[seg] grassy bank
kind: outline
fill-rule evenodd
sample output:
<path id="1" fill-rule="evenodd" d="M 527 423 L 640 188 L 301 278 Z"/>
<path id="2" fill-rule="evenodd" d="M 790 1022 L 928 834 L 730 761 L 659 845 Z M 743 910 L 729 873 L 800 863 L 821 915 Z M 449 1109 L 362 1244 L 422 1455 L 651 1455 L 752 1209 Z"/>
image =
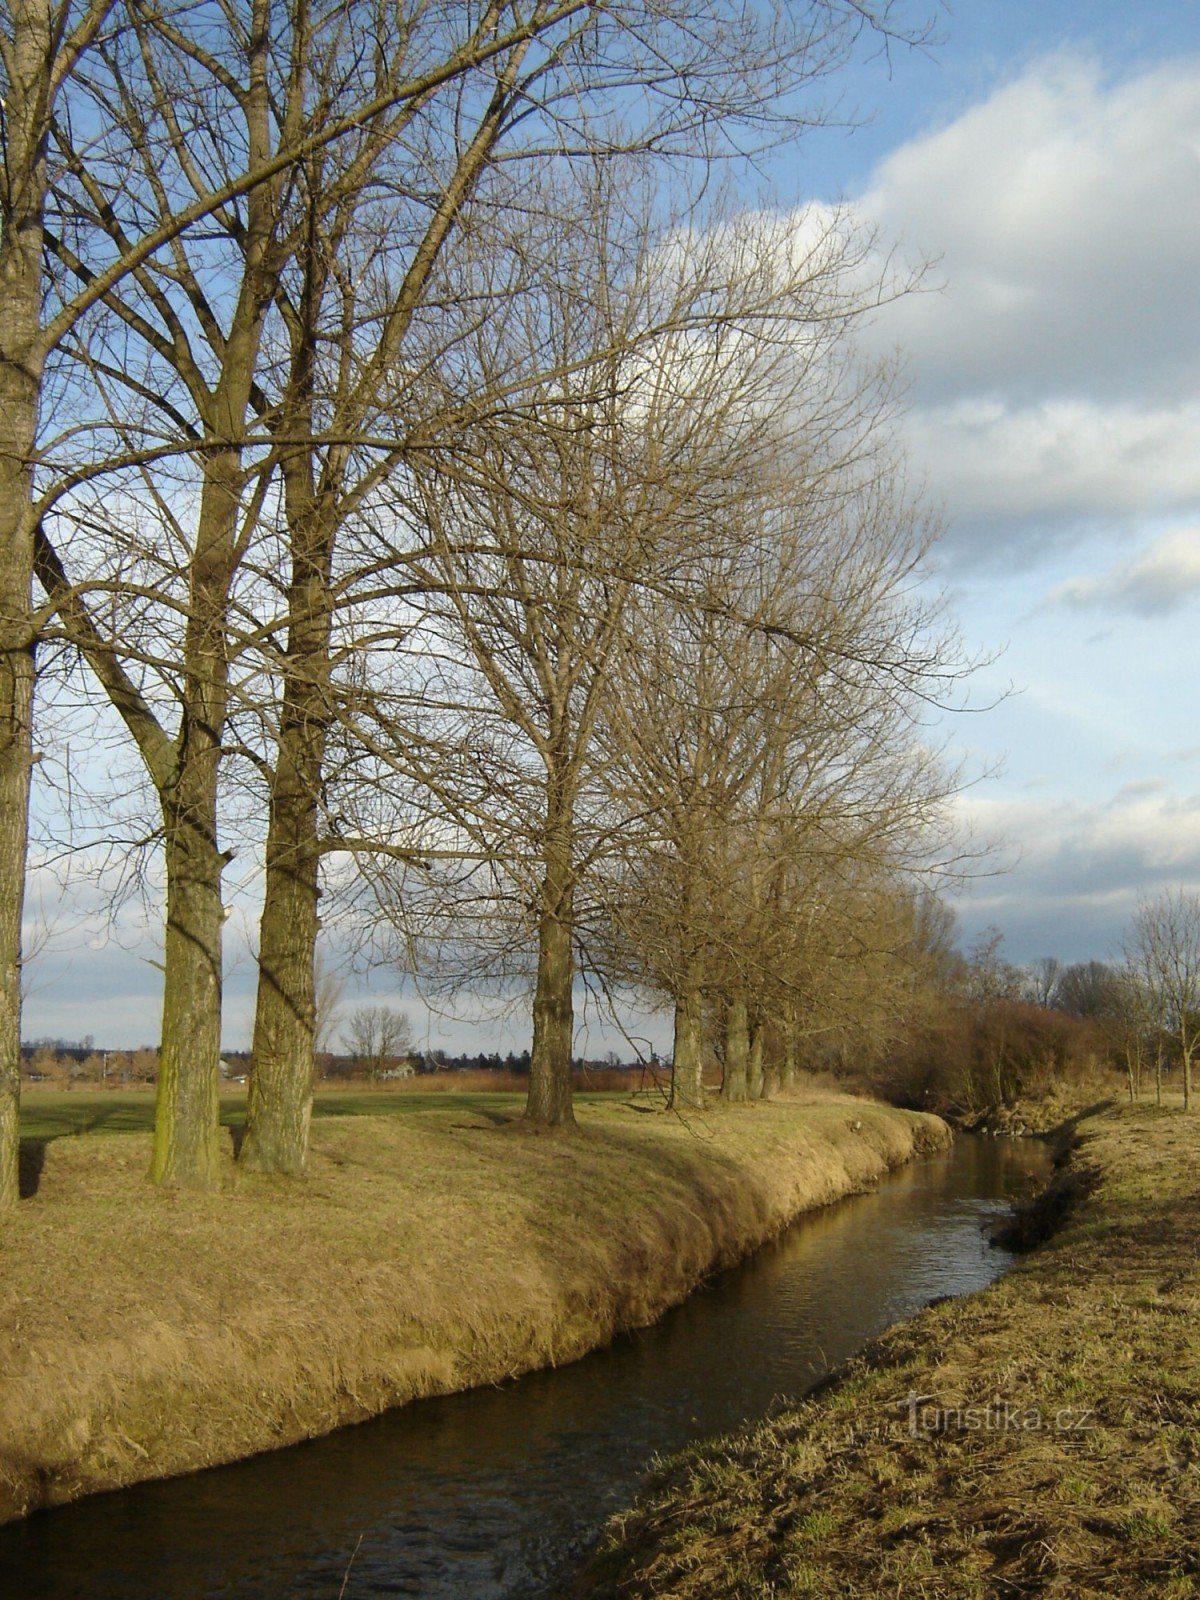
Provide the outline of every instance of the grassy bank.
<path id="1" fill-rule="evenodd" d="M 610 1098 L 584 1102 L 578 1138 L 538 1138 L 512 1131 L 519 1098 L 438 1096 L 434 1104 L 396 1096 L 385 1114 L 318 1117 L 314 1122 L 311 1174 L 302 1185 L 244 1175 L 229 1164 L 225 1191 L 209 1196 L 156 1191 L 144 1182 L 150 1139 L 139 1132 L 65 1134 L 49 1100 L 28 1110 L 52 1124 L 29 1141 L 26 1180 L 34 1193 L 0 1228 L 0 1519 L 100 1489 L 228 1461 L 329 1430 L 418 1396 L 464 1388 L 577 1357 L 625 1328 L 653 1321 L 712 1271 L 736 1262 L 802 1210 L 870 1184 L 889 1168 L 949 1137 L 936 1119 L 835 1096 L 755 1106 L 684 1124 Z"/>
<path id="2" fill-rule="evenodd" d="M 976 1296 L 937 1305 L 892 1331 L 825 1391 L 737 1436 L 704 1445 L 671 1463 L 580 1584 L 580 1594 L 684 1600 L 800 1596 L 840 1597 L 1159 1596 L 1200 1595 L 1200 1117 L 1127 1108 L 1086 1119 L 1049 1217 L 1058 1212 L 1058 1230 L 999 1283 Z"/>

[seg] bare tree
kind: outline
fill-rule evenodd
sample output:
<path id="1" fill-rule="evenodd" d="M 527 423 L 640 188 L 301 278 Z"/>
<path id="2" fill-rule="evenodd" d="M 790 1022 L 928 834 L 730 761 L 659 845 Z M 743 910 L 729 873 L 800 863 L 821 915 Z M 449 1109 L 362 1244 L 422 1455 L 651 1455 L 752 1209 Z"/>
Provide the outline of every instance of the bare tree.
<path id="1" fill-rule="evenodd" d="M 472 325 L 500 316 L 552 262 L 536 261 L 545 210 L 560 200 L 544 177 L 550 152 L 561 168 L 580 156 L 611 161 L 635 151 L 711 159 L 740 122 L 781 129 L 790 118 L 779 95 L 831 70 L 861 25 L 890 31 L 890 11 L 818 4 L 802 31 L 780 12 L 770 27 L 739 35 L 725 9 L 623 4 L 573 21 L 566 45 L 547 52 L 557 13 L 537 9 L 536 48 L 517 47 L 492 61 L 493 76 L 475 119 L 456 118 L 452 136 L 423 149 L 418 189 L 435 197 L 398 272 L 385 264 L 405 230 L 372 196 L 366 206 L 375 253 L 358 256 L 346 214 L 315 229 L 303 265 L 303 286 L 285 312 L 292 374 L 281 434 L 293 443 L 281 456 L 291 574 L 284 649 L 272 665 L 280 684 L 277 746 L 270 760 L 271 804 L 255 1057 L 243 1162 L 272 1170 L 300 1171 L 311 1069 L 311 967 L 320 858 L 338 850 L 417 862 L 439 852 L 399 844 L 393 832 L 320 830 L 318 812 L 329 733 L 345 706 L 330 652 L 335 634 L 350 637 L 345 568 L 330 586 L 348 520 L 372 521 L 374 491 L 418 460 L 428 464 L 439 431 L 464 417 L 545 406 L 546 382 L 532 382 L 528 358 L 516 374 L 485 365 L 463 384 Z M 402 570 L 395 597 L 429 579 L 393 547 L 383 558 Z M 326 364 L 332 382 L 318 373 L 323 323 L 330 315 L 344 332 Z M 637 83 L 646 91 L 646 119 L 630 121 L 631 101 L 605 92 Z M 421 415 L 422 376 L 440 389 L 431 414 Z M 579 361 L 579 351 L 549 350 L 553 368 Z M 431 335 L 422 300 L 438 308 L 439 324 Z M 328 416 L 327 443 L 313 427 L 316 415 Z M 519 177 L 522 156 L 532 156 L 533 178 Z M 608 231 L 610 219 L 590 216 L 583 225 Z M 395 517 L 386 520 L 393 543 L 403 543 Z M 506 259 L 519 267 L 511 279 L 496 264 Z M 378 603 L 383 586 L 367 582 L 366 591 Z M 604 38 L 604 52 L 591 50 L 593 32 Z M 453 305 L 469 308 L 457 322 Z"/>
<path id="2" fill-rule="evenodd" d="M 1118 973 L 1104 961 L 1092 960 L 1070 965 L 1060 972 L 1055 989 L 1055 1001 L 1059 1008 L 1079 1017 L 1100 1017 L 1112 1012 L 1116 1004 L 1115 989 L 1118 982 Z"/>
<path id="3" fill-rule="evenodd" d="M 197 1027 L 194 1007 L 219 1004 L 219 858 L 206 795 L 219 741 L 226 667 L 212 635 L 228 585 L 253 359 L 274 272 L 272 218 L 294 164 L 404 106 L 414 114 L 443 83 L 531 31 L 528 21 L 505 5 L 486 6 L 472 47 L 430 60 L 412 23 L 449 7 L 420 7 L 423 18 L 401 18 L 391 35 L 385 13 L 358 16 L 377 47 L 349 99 L 309 93 L 324 43 L 345 37 L 342 7 L 315 26 L 306 10 L 276 29 L 260 3 L 248 24 L 197 17 L 190 7 L 130 5 L 117 0 L 11 0 L 0 12 L 0 279 L 5 287 L 0 317 L 0 727 L 0 1205 L 15 1201 L 20 1017 L 20 929 L 32 746 L 33 647 L 42 619 L 31 608 L 35 545 L 44 583 L 125 719 L 163 795 L 168 849 L 197 856 L 177 873 L 168 933 L 169 1001 L 154 1164 L 158 1176 L 211 1183 L 214 1172 L 216 1052 L 211 1023 Z M 51 358 L 77 338 L 101 306 L 117 314 L 133 344 L 142 339 L 203 401 L 198 432 L 117 345 L 116 360 L 89 361 L 89 378 L 123 384 L 178 428 L 202 465 L 205 490 L 188 603 L 192 656 L 182 720 L 191 731 L 173 751 L 109 639 L 92 626 L 48 536 L 52 508 L 94 475 L 99 462 L 56 464 L 38 425 L 44 378 Z M 181 238 L 209 218 L 244 252 L 243 296 L 224 327 L 216 308 L 225 290 L 179 253 Z M 118 427 L 119 455 L 147 460 L 179 450 L 179 441 L 136 441 Z M 226 378 L 214 381 L 195 360 L 195 336 L 219 348 Z M 556 9 L 559 22 L 586 8 L 577 0 Z"/>
<path id="4" fill-rule="evenodd" d="M 1027 980 L 1029 992 L 1034 1004 L 1049 1009 L 1056 1005 L 1062 969 L 1060 961 L 1055 956 L 1043 956 L 1031 963 L 1027 970 Z"/>
<path id="5" fill-rule="evenodd" d="M 405 1012 L 383 1006 L 363 1006 L 353 1011 L 343 1032 L 343 1039 L 349 1051 L 365 1069 L 373 1082 L 381 1075 L 390 1063 L 394 1063 L 411 1049 L 412 1035 L 410 1020 Z"/>
<path id="6" fill-rule="evenodd" d="M 1162 1028 L 1158 1002 L 1137 960 L 1130 956 L 1115 970 L 1112 1008 L 1102 1022 L 1125 1065 L 1131 1104 L 1141 1096 L 1143 1074 L 1147 1063 L 1152 1060 L 1155 1067 L 1156 1101 L 1162 1103 Z"/>
<path id="7" fill-rule="evenodd" d="M 163 253 L 130 245 L 126 201 L 111 192 L 104 169 L 71 145 L 66 125 L 53 129 L 76 219 L 73 237 L 54 241 L 60 269 L 90 287 L 96 274 L 75 239 L 125 266 L 94 298 L 127 341 L 141 341 L 148 370 L 113 360 L 95 340 L 72 347 L 88 376 L 115 395 L 108 427 L 137 466 L 137 487 L 153 507 L 158 527 L 144 552 L 159 572 L 158 642 L 104 630 L 86 599 L 86 572 L 68 571 L 44 521 L 39 532 L 38 573 L 72 640 L 80 647 L 136 742 L 161 805 L 167 888 L 163 1030 L 152 1177 L 209 1187 L 217 1181 L 217 1068 L 220 1038 L 222 877 L 226 861 L 219 830 L 220 766 L 231 692 L 231 607 L 278 457 L 279 433 L 262 380 L 270 317 L 290 265 L 312 234 L 312 211 L 297 201 L 296 166 L 336 147 L 337 180 L 320 194 L 326 214 L 369 176 L 374 162 L 464 76 L 530 40 L 530 25 L 506 7 L 485 7 L 478 17 L 423 16 L 424 34 L 409 28 L 416 18 L 372 21 L 380 49 L 363 54 L 345 50 L 339 10 L 312 26 L 303 12 L 273 30 L 261 2 L 247 31 L 232 17 L 195 35 L 187 25 L 134 7 L 126 27 L 99 44 L 113 116 L 130 157 L 120 183 L 134 194 Z M 142 397 L 149 412 L 140 438 L 121 420 L 121 394 Z M 199 235 L 181 223 L 197 193 L 210 225 Z M 180 483 L 163 482 L 160 459 L 190 467 Z M 538 15 L 560 22 L 578 7 L 543 7 Z M 146 675 L 168 680 L 165 704 Z M 81 483 L 63 509 L 77 517 Z"/>
<path id="8" fill-rule="evenodd" d="M 973 942 L 967 956 L 964 978 L 964 989 L 968 999 L 979 1006 L 988 1006 L 1017 998 L 1020 990 L 1021 974 L 1002 956 L 1004 936 L 996 926 L 989 926 L 982 931 Z"/>
<path id="9" fill-rule="evenodd" d="M 0 1208 L 15 1203 L 18 1195 L 21 983 L 21 933 L 31 767 L 35 621 L 32 613 L 33 511 L 39 406 L 48 353 L 53 346 L 43 329 L 45 218 L 49 178 L 45 145 L 66 83 L 93 44 L 111 8 L 110 0 L 56 6 L 49 0 L 10 0 L 0 17 L 3 160 L 0 164 L 0 465 Z"/>
<path id="10" fill-rule="evenodd" d="M 398 371 L 438 367 L 462 329 L 443 301 L 433 331 L 424 304 L 447 243 L 472 208 L 481 209 L 480 184 L 514 124 L 527 119 L 535 84 L 548 96 L 545 62 L 525 38 L 489 65 L 488 91 L 472 128 L 430 140 L 417 151 L 421 189 L 438 197 L 422 204 L 415 226 L 406 206 L 379 203 L 374 186 L 346 185 L 341 174 L 304 170 L 304 189 L 311 225 L 292 285 L 284 285 L 278 298 L 287 340 L 287 383 L 278 416 L 288 583 L 281 626 L 261 630 L 269 643 L 282 634 L 283 646 L 268 661 L 279 686 L 272 750 L 267 762 L 270 801 L 254 1054 L 242 1164 L 260 1170 L 297 1174 L 303 1169 L 313 1069 L 314 967 L 321 854 L 351 847 L 329 832 L 322 837 L 319 814 L 329 728 L 338 716 L 339 694 L 334 659 L 338 587 L 345 594 L 345 573 L 335 571 L 348 524 L 372 506 L 372 496 L 411 451 L 413 434 L 429 435 L 435 425 L 422 411 L 416 384 L 406 384 L 399 415 L 380 416 Z M 394 148 L 389 154 L 387 189 L 397 185 Z M 340 335 L 330 342 L 327 323 Z"/>
<path id="11" fill-rule="evenodd" d="M 534 415 L 482 425 L 457 442 L 455 466 L 418 474 L 433 548 L 407 571 L 420 574 L 427 612 L 438 625 L 437 655 L 484 692 L 472 715 L 492 723 L 491 748 L 508 741 L 508 773 L 492 787 L 491 814 L 478 825 L 537 919 L 533 1058 L 527 1118 L 538 1125 L 569 1125 L 577 899 L 582 882 L 615 826 L 611 806 L 592 807 L 598 732 L 616 680 L 614 657 L 636 594 L 675 594 L 681 609 L 709 604 L 702 575 L 709 552 L 736 550 L 731 559 L 752 563 L 744 485 L 772 467 L 770 407 L 788 402 L 781 374 L 794 370 L 793 336 L 827 350 L 860 303 L 844 292 L 844 259 L 827 231 L 804 254 L 744 220 L 736 245 L 721 230 L 662 240 L 636 211 L 624 230 L 611 194 L 604 195 L 602 227 L 559 236 L 554 253 L 556 279 L 520 320 L 491 326 L 482 363 L 507 373 L 527 362 L 532 330 L 537 360 L 560 377 L 542 386 Z"/>
<path id="12" fill-rule="evenodd" d="M 123 3 L 119 24 L 105 30 L 109 6 L 8 6 L 0 55 L 5 81 L 4 282 L 14 286 L 0 331 L 5 427 L 0 501 L 2 654 L 11 667 L 0 717 L 4 873 L 4 1107 L 4 1200 L 13 1197 L 20 896 L 30 754 L 31 649 L 39 620 L 29 609 L 32 550 L 61 627 L 82 651 L 134 738 L 158 796 L 168 875 L 163 1046 L 153 1171 L 157 1179 L 209 1186 L 216 1181 L 215 1087 L 221 978 L 223 848 L 217 823 L 231 684 L 230 632 L 240 572 L 289 440 L 270 373 L 272 326 L 286 269 L 313 236 L 313 210 L 297 198 L 296 174 L 338 145 L 344 186 L 367 182 L 373 150 L 393 149 L 411 127 L 438 125 L 453 143 L 495 92 L 503 98 L 505 65 L 532 49 L 525 108 L 534 119 L 552 79 L 575 85 L 574 107 L 544 151 L 552 156 L 579 150 L 735 148 L 752 128 L 768 140 L 803 119 L 797 91 L 841 62 L 862 29 L 891 34 L 896 5 L 814 0 L 801 7 L 610 3 L 414 5 L 395 13 L 349 1 L 326 14 L 252 6 L 248 27 L 230 15 Z M 69 346 L 106 408 L 92 460 L 48 471 L 47 493 L 34 503 L 32 465 L 52 461 L 35 434 L 38 403 L 47 356 Z M 141 551 L 158 573 L 130 578 L 124 558 L 97 572 L 77 537 L 81 488 L 111 468 L 115 456 L 147 479 L 137 490 L 159 524 Z M 118 587 L 171 626 L 174 651 L 104 625 L 87 598 Z M 311 1053 L 311 961 L 283 950 L 279 962 L 297 973 L 299 1028 Z M 149 467 L 168 460 L 191 463 L 184 480 L 165 488 Z M 44 319 L 43 246 L 54 260 L 56 304 Z M 436 226 L 415 237 L 413 266 L 438 245 Z M 434 206 L 451 225 L 458 207 L 452 184 Z M 78 116 L 58 115 L 57 101 L 69 90 L 80 95 Z M 47 196 L 53 195 L 64 226 L 45 229 Z M 655 106 L 647 127 L 628 125 L 634 107 Z M 291 652 L 312 620 L 301 605 Z M 293 768 L 284 759 L 278 781 L 285 795 Z M 132 419 L 120 394 L 144 404 Z M 353 37 L 371 41 L 363 51 L 342 48 Z M 86 52 L 96 63 L 85 75 L 75 71 Z"/>
<path id="13" fill-rule="evenodd" d="M 887 387 L 824 388 L 818 364 L 804 370 L 807 429 L 792 410 L 787 437 L 773 440 L 737 504 L 725 505 L 726 525 L 738 531 L 725 570 L 710 560 L 701 599 L 636 608 L 607 722 L 606 766 L 615 791 L 639 824 L 627 833 L 626 886 L 617 914 L 641 961 L 644 981 L 671 994 L 676 1011 L 675 1090 L 681 1104 L 699 1104 L 704 1002 L 717 1013 L 724 1036 L 724 1095 L 733 1101 L 760 1095 L 777 1069 L 763 1058 L 767 1037 L 782 1034 L 792 1055 L 800 1036 L 848 1026 L 852 1006 L 865 1021 L 868 991 L 848 974 L 871 970 L 882 1001 L 881 966 L 900 941 L 897 917 L 883 913 L 899 874 L 932 864 L 939 819 L 956 779 L 926 747 L 919 719 L 927 697 L 941 694 L 966 665 L 940 631 L 935 611 L 902 599 L 926 549 L 928 530 L 919 509 L 895 494 L 886 459 Z"/>
<path id="14" fill-rule="evenodd" d="M 326 1051 L 330 1048 L 338 1018 L 338 1012 L 345 986 L 341 974 L 325 961 L 318 952 L 314 968 L 314 1004 L 313 1049 L 315 1053 Z"/>
<path id="15" fill-rule="evenodd" d="M 1134 916 L 1127 949 L 1139 973 L 1144 974 L 1160 1015 L 1174 1032 L 1180 1053 L 1185 1111 L 1191 1109 L 1192 1090 L 1191 1075 L 1193 1059 L 1200 1044 L 1200 896 L 1179 889 L 1140 904 Z"/>

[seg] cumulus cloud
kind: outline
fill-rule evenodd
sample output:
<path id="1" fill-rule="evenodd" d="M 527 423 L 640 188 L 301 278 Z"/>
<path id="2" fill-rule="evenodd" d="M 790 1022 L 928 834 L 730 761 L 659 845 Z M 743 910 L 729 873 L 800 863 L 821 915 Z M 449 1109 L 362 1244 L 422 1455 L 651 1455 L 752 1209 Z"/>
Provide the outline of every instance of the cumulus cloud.
<path id="1" fill-rule="evenodd" d="M 1107 82 L 1097 64 L 1059 56 L 1039 62 L 944 129 L 904 145 L 880 166 L 862 205 L 888 239 L 902 237 L 909 248 L 933 258 L 945 291 L 913 297 L 897 308 L 888 330 L 921 354 L 921 390 L 932 401 L 977 389 L 1021 403 L 1050 394 L 1146 395 L 1169 401 L 1194 391 L 1200 325 L 1193 312 L 1195 263 L 1200 249 L 1200 58 L 1187 59 L 1119 83 Z"/>
<path id="2" fill-rule="evenodd" d="M 1046 548 L 1103 522 L 1110 530 L 1146 515 L 1200 509 L 1200 463 L 1194 446 L 1200 414 L 1200 319 L 1195 314 L 1195 263 L 1200 257 L 1200 58 L 1188 58 L 1120 82 L 1110 81 L 1095 63 L 1061 55 L 1039 62 L 940 130 L 908 143 L 882 163 L 860 205 L 881 236 L 933 261 L 929 290 L 886 308 L 869 336 L 880 351 L 897 345 L 907 353 L 913 382 L 912 455 L 945 505 L 959 557 L 987 557 L 1002 525 L 1008 547 L 1034 532 Z"/>
<path id="3" fill-rule="evenodd" d="M 951 535 L 970 539 L 977 560 L 1006 556 L 1016 544 L 1097 527 L 1125 527 L 1144 518 L 1186 514 L 1200 505 L 1200 455 L 1194 445 L 1200 431 L 1200 400 L 1169 410 L 1140 409 L 1131 403 L 1109 406 L 1086 400 L 1055 400 L 1015 410 L 996 400 L 970 397 L 943 407 L 917 408 L 908 420 L 908 446 L 950 514 Z"/>
<path id="4" fill-rule="evenodd" d="M 1159 538 L 1132 562 L 1119 565 L 1099 576 L 1078 578 L 1058 586 L 1048 597 L 1049 602 L 1067 605 L 1075 609 L 1103 608 L 1126 611 L 1143 618 L 1161 617 L 1188 605 L 1200 591 L 1200 529 L 1191 529 Z"/>
<path id="5" fill-rule="evenodd" d="M 991 922 L 1005 927 L 1012 959 L 1025 960 L 1049 952 L 1071 961 L 1114 952 L 1140 898 L 1178 885 L 1200 892 L 1200 795 L 1178 795 L 1154 780 L 1126 785 L 1106 802 L 1084 805 L 1069 799 L 967 799 L 962 804 L 969 825 L 980 835 L 1002 839 L 1020 860 L 1010 873 L 977 882 L 962 899 L 960 911 L 967 934 Z"/>

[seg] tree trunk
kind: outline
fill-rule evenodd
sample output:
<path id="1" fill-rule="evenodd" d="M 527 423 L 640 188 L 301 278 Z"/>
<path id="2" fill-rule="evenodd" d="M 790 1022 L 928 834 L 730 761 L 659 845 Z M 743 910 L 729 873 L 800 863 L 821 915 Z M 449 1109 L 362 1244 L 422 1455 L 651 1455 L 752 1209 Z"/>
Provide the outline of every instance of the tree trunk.
<path id="1" fill-rule="evenodd" d="M 779 1058 L 775 1052 L 767 1053 L 764 1048 L 763 1052 L 762 1079 L 762 1099 L 767 1100 L 774 1098 L 780 1087 L 781 1076 Z M 761 1031 L 765 1039 L 765 1026 Z"/>
<path id="2" fill-rule="evenodd" d="M 724 1079 L 721 1096 L 729 1103 L 746 1102 L 748 1090 L 747 1072 L 750 1047 L 746 998 L 742 994 L 729 1000 L 726 1014 Z"/>
<path id="3" fill-rule="evenodd" d="M 572 1099 L 573 997 L 573 832 L 565 803 L 553 800 L 545 850 L 541 913 L 539 921 L 537 978 L 533 1009 L 533 1032 L 529 1088 L 523 1120 L 538 1128 L 575 1127 Z"/>
<path id="4" fill-rule="evenodd" d="M 240 1153 L 240 1165 L 251 1170 L 294 1176 L 302 1174 L 306 1160 L 314 1078 L 315 970 L 318 895 L 316 841 L 316 806 L 308 787 L 279 782 L 286 751 L 281 747 L 269 829 L 258 961 L 259 969 L 245 1140 Z"/>
<path id="5" fill-rule="evenodd" d="M 167 819 L 167 910 L 162 1031 L 157 1084 L 155 1130 L 150 1179 L 158 1184 L 208 1189 L 219 1187 L 219 1065 L 221 1018 L 222 860 L 208 828 L 198 827 L 193 815 Z"/>
<path id="6" fill-rule="evenodd" d="M 32 712 L 34 668 L 31 605 L 33 551 L 32 466 L 43 365 L 41 334 L 43 191 L 42 131 L 47 110 L 44 92 L 52 51 L 50 13 L 43 0 L 13 5 L 10 81 L 6 83 L 4 170 L 0 178 L 5 213 L 0 228 L 0 1209 L 18 1201 L 22 927 L 32 746 Z"/>
<path id="7" fill-rule="evenodd" d="M 749 1031 L 749 1045 L 747 1061 L 747 1094 L 752 1101 L 764 1098 L 765 1090 L 763 1062 L 764 1048 L 764 1024 L 762 1018 L 756 1015 Z"/>
<path id="8" fill-rule="evenodd" d="M 672 1105 L 685 1110 L 701 1110 L 704 1104 L 702 999 L 698 985 L 689 972 L 681 983 L 675 1000 L 672 1084 Z"/>
<path id="9" fill-rule="evenodd" d="M 17 368 L 6 361 L 0 363 L 0 578 L 0 1208 L 14 1204 L 18 1197 L 22 930 L 32 745 L 31 729 L 33 672 L 30 613 L 31 540 L 29 536 L 29 475 L 26 466 L 32 444 L 33 407 L 25 407 L 25 427 L 14 426 L 13 392 L 25 387 L 12 381 Z M 0 299 L 5 289 L 0 279 Z"/>
<path id="10" fill-rule="evenodd" d="M 1192 1067 L 1191 1052 L 1187 1042 L 1182 1041 L 1182 1059 L 1184 1106 L 1184 1111 L 1190 1111 L 1192 1099 Z"/>
<path id="11" fill-rule="evenodd" d="M 780 1077 L 780 1088 L 784 1091 L 789 1091 L 795 1088 L 797 1073 L 797 1060 L 796 1027 L 794 1014 L 789 1014 L 786 1018 L 784 1027 L 782 1063 Z"/>
<path id="12" fill-rule="evenodd" d="M 189 614 L 184 643 L 185 678 L 175 773 L 162 799 L 166 833 L 167 919 L 164 959 L 164 1005 L 151 1181 L 198 1188 L 219 1186 L 219 1073 L 221 1030 L 223 908 L 220 883 L 225 860 L 218 847 L 219 762 L 228 701 L 227 609 L 234 561 L 234 540 L 241 484 L 237 451 L 223 448 L 208 455 L 191 573 Z"/>
<path id="13" fill-rule="evenodd" d="M 318 929 L 319 870 L 318 807 L 327 735 L 333 536 L 315 504 L 311 456 L 306 450 L 284 462 L 285 488 L 292 558 L 282 716 L 272 787 L 259 951 L 259 973 L 246 1131 L 239 1162 L 253 1170 L 299 1177 L 306 1163 L 314 1077 L 315 958 Z M 292 424 L 297 435 L 312 434 L 311 410 L 305 408 Z"/>

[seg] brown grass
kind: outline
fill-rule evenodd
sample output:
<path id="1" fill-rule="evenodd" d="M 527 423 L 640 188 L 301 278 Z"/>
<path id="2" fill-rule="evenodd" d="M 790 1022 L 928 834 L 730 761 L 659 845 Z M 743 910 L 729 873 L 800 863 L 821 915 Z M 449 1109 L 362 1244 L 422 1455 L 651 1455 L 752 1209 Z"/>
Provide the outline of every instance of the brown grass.
<path id="1" fill-rule="evenodd" d="M 1077 1203 L 1053 1238 L 998 1284 L 978 1295 L 936 1306 L 892 1331 L 822 1394 L 732 1438 L 708 1443 L 677 1459 L 634 1514 L 613 1528 L 611 1543 L 579 1586 L 587 1595 L 707 1600 L 760 1597 L 989 1597 L 1195 1596 L 1200 1585 L 1200 1119 L 1147 1109 L 1112 1111 L 1088 1120 L 1065 1180 Z M 918 1437 L 909 1427 L 908 1395 L 933 1397 L 918 1411 Z"/>
<path id="2" fill-rule="evenodd" d="M 447 1102 L 398 1115 L 331 1118 L 314 1123 L 311 1174 L 303 1184 L 245 1176 L 229 1164 L 225 1192 L 207 1196 L 153 1190 L 144 1182 L 149 1140 L 137 1132 L 50 1141 L 35 1196 L 3 1220 L 0 1292 L 0 1518 L 139 1479 L 201 1468 L 311 1436 L 418 1396 L 459 1389 L 576 1358 L 624 1329 L 654 1320 L 710 1273 L 740 1259 L 802 1210 L 872 1183 L 886 1170 L 947 1137 L 938 1120 L 843 1097 L 823 1097 L 717 1114 L 689 1124 L 610 1101 L 584 1104 L 579 1137 L 519 1137 L 508 1124 L 516 1109 Z"/>

